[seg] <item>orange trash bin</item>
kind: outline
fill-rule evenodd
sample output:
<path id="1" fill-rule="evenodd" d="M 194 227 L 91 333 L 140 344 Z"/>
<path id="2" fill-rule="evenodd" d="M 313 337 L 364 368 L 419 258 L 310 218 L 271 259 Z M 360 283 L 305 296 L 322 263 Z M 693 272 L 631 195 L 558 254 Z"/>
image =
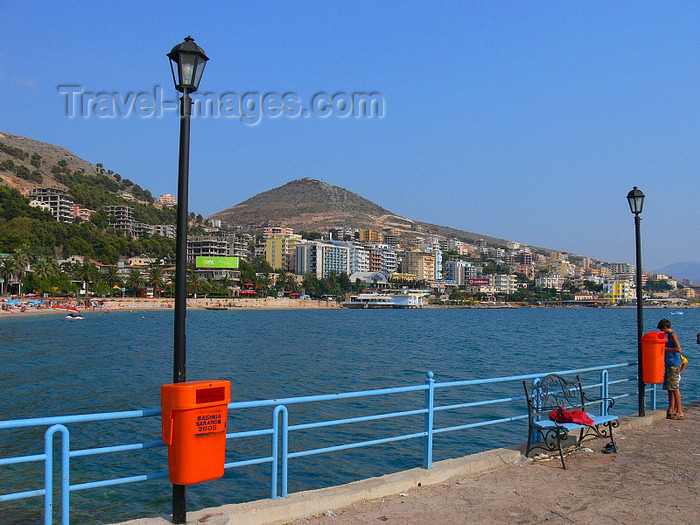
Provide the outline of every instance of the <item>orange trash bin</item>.
<path id="1" fill-rule="evenodd" d="M 211 381 L 198 381 L 161 385 L 161 407 L 163 442 L 168 446 L 169 478 L 172 484 L 187 485 L 222 477 L 224 472 L 227 418 L 228 412 L 227 405 L 230 401 L 230 380 L 215 380 Z"/>
<path id="2" fill-rule="evenodd" d="M 649 384 L 658 384 L 663 382 L 664 373 L 666 334 L 660 331 L 646 333 L 642 338 L 642 378 L 644 383 Z"/>

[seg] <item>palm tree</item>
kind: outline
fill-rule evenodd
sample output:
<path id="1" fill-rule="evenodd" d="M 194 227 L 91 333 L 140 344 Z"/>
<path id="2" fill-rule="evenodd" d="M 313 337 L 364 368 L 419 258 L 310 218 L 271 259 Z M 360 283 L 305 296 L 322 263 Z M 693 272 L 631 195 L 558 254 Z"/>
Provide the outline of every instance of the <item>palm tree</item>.
<path id="1" fill-rule="evenodd" d="M 226 275 L 219 283 L 227 297 L 230 297 L 231 292 L 231 288 L 233 287 L 234 282 L 230 279 L 228 275 Z"/>
<path id="2" fill-rule="evenodd" d="M 29 244 L 25 243 L 17 249 L 14 253 L 14 260 L 18 270 L 19 274 L 19 280 L 18 295 L 21 295 L 21 282 L 24 276 L 27 267 L 31 261 Z"/>
<path id="3" fill-rule="evenodd" d="M 55 259 L 52 257 L 43 257 L 38 259 L 33 268 L 33 273 L 38 280 L 46 281 L 50 281 L 52 277 L 57 276 L 60 271 Z"/>
<path id="4" fill-rule="evenodd" d="M 197 274 L 193 273 L 188 276 L 188 288 L 191 288 L 193 290 L 194 298 L 196 298 L 197 291 L 201 288 L 202 284 L 202 278 Z"/>
<path id="5" fill-rule="evenodd" d="M 119 287 L 119 288 L 123 287 L 123 282 L 121 278 L 118 274 L 118 268 L 111 265 L 108 269 L 107 273 L 103 275 L 103 279 L 113 293 L 115 285 Z"/>
<path id="6" fill-rule="evenodd" d="M 140 292 L 144 288 L 145 282 L 139 270 L 137 269 L 132 269 L 127 277 L 126 286 L 132 291 Z"/>
<path id="7" fill-rule="evenodd" d="M 149 270 L 149 274 L 147 282 L 148 285 L 153 286 L 154 290 L 154 297 L 160 297 L 160 290 L 164 285 L 164 279 L 161 267 L 153 265 Z"/>
<path id="8" fill-rule="evenodd" d="M 9 286 L 10 279 L 16 275 L 18 270 L 17 265 L 13 256 L 8 256 L 10 257 L 6 257 L 0 261 L 0 277 L 2 277 L 4 281 L 3 285 L 2 294 L 6 293 Z"/>
<path id="9" fill-rule="evenodd" d="M 99 276 L 99 271 L 96 265 L 89 261 L 84 261 L 77 269 L 75 273 L 75 277 L 83 282 L 83 287 L 87 292 L 89 289 L 89 284 L 97 280 Z"/>

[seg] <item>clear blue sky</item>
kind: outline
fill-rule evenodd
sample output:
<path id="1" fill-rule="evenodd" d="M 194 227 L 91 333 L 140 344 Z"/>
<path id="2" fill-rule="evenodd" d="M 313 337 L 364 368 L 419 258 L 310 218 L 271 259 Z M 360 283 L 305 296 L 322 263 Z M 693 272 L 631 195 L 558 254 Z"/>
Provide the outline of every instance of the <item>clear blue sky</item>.
<path id="1" fill-rule="evenodd" d="M 615 262 L 634 262 L 634 226 L 625 197 L 634 184 L 647 194 L 642 224 L 644 265 L 649 270 L 680 261 L 699 261 L 700 128 L 700 4 L 691 2 L 444 2 L 412 4 L 404 2 L 232 3 L 170 2 L 159 8 L 147 3 L 27 2 L 3 1 L 3 43 L 0 55 L 1 130 L 65 146 L 88 161 L 99 162 L 157 194 L 177 191 L 178 117 L 171 111 L 161 118 L 68 118 L 57 85 L 79 85 L 88 92 L 149 92 L 161 85 L 171 100 L 175 94 L 165 53 L 190 33 L 210 57 L 199 91 L 297 93 L 305 106 L 316 92 L 381 92 L 386 103 L 383 119 L 299 118 L 263 119 L 254 127 L 235 119 L 194 119 L 192 125 L 190 210 L 207 216 L 296 178 L 311 177 L 347 188 L 402 216 Z"/>

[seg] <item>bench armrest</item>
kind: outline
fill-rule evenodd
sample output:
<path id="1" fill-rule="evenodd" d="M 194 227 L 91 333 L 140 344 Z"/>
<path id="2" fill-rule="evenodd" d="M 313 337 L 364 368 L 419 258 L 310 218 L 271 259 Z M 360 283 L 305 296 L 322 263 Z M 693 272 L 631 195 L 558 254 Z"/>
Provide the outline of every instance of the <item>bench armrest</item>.
<path id="1" fill-rule="evenodd" d="M 614 399 L 610 397 L 606 397 L 598 398 L 589 397 L 589 395 L 582 391 L 582 395 L 585 402 L 594 403 L 600 402 L 604 403 L 607 402 L 608 409 L 613 407 L 615 403 Z"/>

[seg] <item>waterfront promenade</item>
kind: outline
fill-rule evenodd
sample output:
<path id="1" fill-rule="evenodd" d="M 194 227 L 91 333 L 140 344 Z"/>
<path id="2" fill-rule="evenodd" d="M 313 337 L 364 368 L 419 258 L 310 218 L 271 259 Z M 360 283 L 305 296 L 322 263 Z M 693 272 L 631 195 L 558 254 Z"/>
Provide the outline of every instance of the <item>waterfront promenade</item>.
<path id="1" fill-rule="evenodd" d="M 686 407 L 686 419 L 682 421 L 665 420 L 665 411 L 659 410 L 642 419 L 632 416 L 624 419 L 617 434 L 618 454 L 601 454 L 603 441 L 595 440 L 585 443 L 589 450 L 581 449 L 567 456 L 568 470 L 563 470 L 558 457 L 544 461 L 524 461 L 517 448 L 494 450 L 459 459 L 437 462 L 431 470 L 416 469 L 330 488 L 294 494 L 282 499 L 259 501 L 207 509 L 189 513 L 188 523 L 215 525 L 358 525 L 384 523 L 399 525 L 428 525 L 482 523 L 511 524 L 545 523 L 560 524 L 620 523 L 691 524 L 700 522 L 700 449 L 696 446 L 700 425 L 700 402 Z M 129 525 L 163 525 L 169 523 L 166 518 L 130 520 Z"/>

